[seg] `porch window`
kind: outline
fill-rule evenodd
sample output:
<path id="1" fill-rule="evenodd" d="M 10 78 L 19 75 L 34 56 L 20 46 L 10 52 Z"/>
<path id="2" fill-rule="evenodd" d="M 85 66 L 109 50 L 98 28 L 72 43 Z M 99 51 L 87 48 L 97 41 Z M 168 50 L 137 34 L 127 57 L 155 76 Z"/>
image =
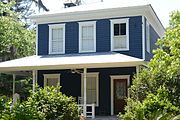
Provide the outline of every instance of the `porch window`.
<path id="1" fill-rule="evenodd" d="M 114 19 L 112 20 L 111 21 L 111 51 L 118 51 L 125 50 L 129 50 L 129 19 Z"/>
<path id="2" fill-rule="evenodd" d="M 96 50 L 96 22 L 92 21 L 94 22 L 80 22 L 79 25 L 79 52 L 95 52 Z"/>
<path id="3" fill-rule="evenodd" d="M 44 87 L 47 86 L 52 87 L 50 86 L 58 87 L 56 86 L 60 85 L 60 74 L 44 74 Z"/>
<path id="4" fill-rule="evenodd" d="M 99 89 L 99 77 L 98 73 L 87 73 L 86 89 L 87 100 L 87 104 L 95 104 L 97 107 L 99 102 L 98 101 L 99 97 L 98 93 Z M 83 98 L 84 92 L 84 85 L 83 87 L 84 83 L 83 75 L 82 73 L 82 77 L 81 81 L 82 79 L 81 86 L 81 95 Z"/>
<path id="5" fill-rule="evenodd" d="M 65 53 L 65 24 L 59 24 L 61 25 L 57 24 L 59 25 L 49 25 L 49 54 L 61 54 Z"/>

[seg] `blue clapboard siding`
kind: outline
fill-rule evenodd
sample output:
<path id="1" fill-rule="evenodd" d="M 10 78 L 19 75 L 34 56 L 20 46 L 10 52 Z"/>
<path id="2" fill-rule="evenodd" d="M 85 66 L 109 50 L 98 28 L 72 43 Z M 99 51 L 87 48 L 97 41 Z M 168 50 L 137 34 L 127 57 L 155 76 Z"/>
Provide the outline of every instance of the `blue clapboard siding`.
<path id="1" fill-rule="evenodd" d="M 145 60 L 147 61 L 151 61 L 149 60 L 153 58 L 153 53 L 152 53 L 155 48 L 156 50 L 158 46 L 155 45 L 155 44 L 159 38 L 160 38 L 158 34 L 150 24 L 150 52 L 151 53 L 147 52 L 146 39 L 145 40 Z M 145 20 L 145 24 L 147 22 L 146 18 Z M 148 34 L 146 32 L 145 30 L 145 34 Z"/>
<path id="2" fill-rule="evenodd" d="M 49 47 L 48 49 L 49 41 L 49 29 L 48 24 L 39 24 L 38 27 L 38 55 L 47 55 L 48 53 L 48 51 Z"/>
<path id="3" fill-rule="evenodd" d="M 106 52 L 110 51 L 110 42 L 111 44 L 110 39 L 110 20 L 108 19 L 104 19 L 100 20 L 97 20 L 96 25 L 96 51 L 99 52 Z"/>
<path id="4" fill-rule="evenodd" d="M 79 37 L 78 38 L 79 34 L 79 31 L 78 33 L 79 29 L 78 26 L 79 26 L 77 22 L 69 22 L 71 23 L 66 23 L 65 28 L 65 53 L 69 54 L 70 52 L 70 54 L 73 53 L 78 53 L 79 48 L 78 45 L 79 47 L 78 43 L 79 45 L 78 41 Z"/>
<path id="5" fill-rule="evenodd" d="M 136 68 L 134 67 L 127 67 L 123 68 L 108 68 L 90 69 L 86 70 L 89 72 L 99 72 L 99 105 L 100 106 L 96 107 L 96 115 L 110 115 L 111 109 L 110 104 L 111 106 L 111 100 L 110 93 L 111 89 L 110 80 L 110 75 L 131 75 L 131 79 L 136 70 Z M 46 70 L 42 71 L 38 71 L 38 84 L 42 87 L 44 83 L 43 79 L 43 74 L 54 74 L 56 73 L 61 74 L 60 77 L 60 85 L 62 86 L 61 91 L 63 93 L 69 96 L 71 96 L 76 97 L 76 101 L 78 96 L 81 96 L 81 75 L 79 74 L 73 74 L 69 71 L 71 70 L 53 70 L 47 71 L 49 70 Z"/>
<path id="6" fill-rule="evenodd" d="M 130 50 L 128 51 L 121 51 L 120 53 L 140 58 L 142 58 L 142 17 L 140 16 L 137 16 L 133 17 L 129 17 L 129 34 L 130 32 L 129 41 L 130 41 L 129 46 L 130 44 Z M 96 52 L 106 52 L 110 51 L 111 42 L 110 31 L 110 19 L 102 19 L 98 20 L 94 20 L 92 21 L 96 21 Z M 67 22 L 65 26 L 65 53 L 68 54 L 78 53 L 79 45 L 79 28 L 78 21 L 74 22 Z M 38 55 L 47 55 L 48 53 L 48 46 L 49 32 L 48 24 L 42 24 L 38 25 Z M 122 19 L 120 18 L 110 18 L 113 19 Z M 59 23 L 50 23 L 53 24 L 61 24 Z"/>
<path id="7" fill-rule="evenodd" d="M 130 17 L 129 22 L 129 51 L 121 51 L 119 52 L 130 56 L 131 56 L 139 58 L 142 58 L 142 17 L 140 16 L 136 16 L 138 17 Z"/>

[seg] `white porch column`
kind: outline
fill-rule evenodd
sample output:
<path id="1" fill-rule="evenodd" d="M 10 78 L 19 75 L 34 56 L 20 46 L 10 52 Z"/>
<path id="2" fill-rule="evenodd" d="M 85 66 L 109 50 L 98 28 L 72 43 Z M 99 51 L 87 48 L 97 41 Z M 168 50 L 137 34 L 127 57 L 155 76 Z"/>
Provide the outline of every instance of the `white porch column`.
<path id="1" fill-rule="evenodd" d="M 34 70 L 32 71 L 33 79 L 33 94 L 35 92 L 36 80 L 36 70 Z"/>
<path id="2" fill-rule="evenodd" d="M 13 74 L 13 96 L 15 93 L 15 82 L 16 76 L 17 75 Z"/>
<path id="3" fill-rule="evenodd" d="M 137 77 L 138 77 L 140 70 L 138 69 L 140 69 L 139 65 L 137 66 L 136 67 L 136 71 Z"/>
<path id="4" fill-rule="evenodd" d="M 86 95 L 87 97 L 86 92 L 86 88 L 87 74 L 87 68 L 84 68 L 84 77 L 83 75 L 84 79 L 84 104 L 83 109 L 84 107 L 83 112 L 85 118 L 86 116 L 86 108 L 87 110 L 86 106 L 86 101 L 87 103 L 86 99 Z"/>

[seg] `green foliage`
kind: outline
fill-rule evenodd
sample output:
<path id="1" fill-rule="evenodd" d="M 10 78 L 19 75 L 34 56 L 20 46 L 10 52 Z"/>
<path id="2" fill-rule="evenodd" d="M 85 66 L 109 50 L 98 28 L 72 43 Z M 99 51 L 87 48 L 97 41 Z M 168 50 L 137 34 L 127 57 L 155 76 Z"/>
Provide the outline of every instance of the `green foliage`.
<path id="1" fill-rule="evenodd" d="M 136 100 L 136 101 L 131 99 L 130 97 L 128 100 L 127 107 L 125 108 L 126 112 L 125 115 L 120 114 L 119 116 L 120 116 L 125 120 L 153 120 L 156 118 L 161 117 L 161 119 L 165 120 L 169 120 L 176 115 L 180 114 L 180 110 L 179 106 L 175 106 L 167 99 L 168 95 L 168 92 L 166 88 L 165 87 L 161 87 L 157 90 L 157 94 L 151 94 L 153 93 L 148 94 L 146 98 L 144 99 L 142 103 L 140 101 Z"/>
<path id="2" fill-rule="evenodd" d="M 60 91 L 59 93 L 60 87 L 56 88 L 52 87 L 45 87 L 44 89 L 42 88 L 38 88 L 36 92 L 29 97 L 28 100 L 21 103 L 20 102 L 16 102 L 10 112 L 10 107 L 8 107 L 7 111 L 2 113 L 0 117 L 1 120 L 11 120 L 9 119 L 16 120 L 79 120 L 79 114 L 78 107 L 73 98 L 72 97 L 68 97 L 63 94 Z M 1 107 L 3 111 L 4 107 Z M 6 102 L 2 102 L 3 104 Z M 1 105 L 1 100 L 0 103 Z"/>
<path id="3" fill-rule="evenodd" d="M 128 103 L 125 110 L 127 112 L 123 115 L 120 115 L 126 120 L 135 119 L 143 119 L 141 120 L 160 118 L 163 120 L 168 120 L 172 119 L 172 117 L 177 115 L 180 114 L 180 86 L 180 44 L 180 12 L 177 11 L 172 13 L 171 18 L 170 25 L 167 29 L 164 37 L 163 38 L 158 40 L 157 45 L 160 47 L 156 50 L 154 50 L 154 55 L 153 59 L 149 62 L 148 66 L 149 67 L 144 69 L 138 74 L 139 75 L 134 77 L 133 84 L 130 89 L 131 96 L 132 97 L 128 98 Z"/>
<path id="4" fill-rule="evenodd" d="M 53 119 L 62 120 L 77 120 L 79 119 L 78 112 L 78 107 L 73 98 L 72 97 L 68 97 L 63 94 L 60 92 L 59 91 L 60 87 L 58 88 L 50 87 L 46 87 L 43 89 L 38 89 L 35 94 L 28 98 L 27 104 L 29 105 L 33 105 L 40 113 L 40 114 L 44 114 L 46 119 L 49 120 L 55 120 Z"/>
<path id="5" fill-rule="evenodd" d="M 14 4 L 14 2 L 11 2 L 7 4 L 2 4 L 4 3 L 0 2 L 0 14 L 7 13 L 3 16 L 0 16 L 0 56 L 3 57 L 8 57 L 8 59 L 12 59 L 31 55 L 35 53 L 35 32 L 32 30 L 27 30 L 25 27 L 24 29 L 24 24 L 21 22 L 19 20 L 16 13 L 11 10 L 11 8 Z"/>
<path id="6" fill-rule="evenodd" d="M 16 2 L 12 1 L 7 4 L 2 4 L 4 3 L 0 2 L 0 58 L 4 60 L 3 61 L 9 60 L 17 58 L 20 58 L 25 56 L 29 56 L 35 54 L 35 31 L 33 30 L 29 30 L 25 28 L 23 23 L 19 20 L 18 15 L 13 11 L 12 10 L 12 5 L 13 7 L 15 3 Z M 12 93 L 12 77 L 13 76 L 0 74 L 0 95 L 6 95 L 10 96 Z"/>

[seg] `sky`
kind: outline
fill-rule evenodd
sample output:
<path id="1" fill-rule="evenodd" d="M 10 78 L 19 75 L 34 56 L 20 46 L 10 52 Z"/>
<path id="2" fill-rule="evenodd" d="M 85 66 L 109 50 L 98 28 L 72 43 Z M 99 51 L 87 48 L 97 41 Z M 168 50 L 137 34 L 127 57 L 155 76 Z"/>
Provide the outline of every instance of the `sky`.
<path id="1" fill-rule="evenodd" d="M 143 2 L 150 3 L 154 9 L 159 18 L 164 26 L 165 27 L 167 27 L 169 23 L 169 16 L 172 11 L 176 11 L 179 10 L 180 12 L 180 0 L 135 0 L 138 2 Z M 56 11 L 62 9 L 63 5 L 63 1 L 66 1 L 64 0 L 42 0 L 46 7 L 50 9 L 50 11 Z M 102 0 L 82 0 L 82 3 L 85 4 L 92 4 L 100 2 Z M 103 0 L 103 2 L 108 2 L 109 4 L 119 2 L 121 2 L 121 0 Z M 72 1 L 74 0 L 70 0 Z"/>

